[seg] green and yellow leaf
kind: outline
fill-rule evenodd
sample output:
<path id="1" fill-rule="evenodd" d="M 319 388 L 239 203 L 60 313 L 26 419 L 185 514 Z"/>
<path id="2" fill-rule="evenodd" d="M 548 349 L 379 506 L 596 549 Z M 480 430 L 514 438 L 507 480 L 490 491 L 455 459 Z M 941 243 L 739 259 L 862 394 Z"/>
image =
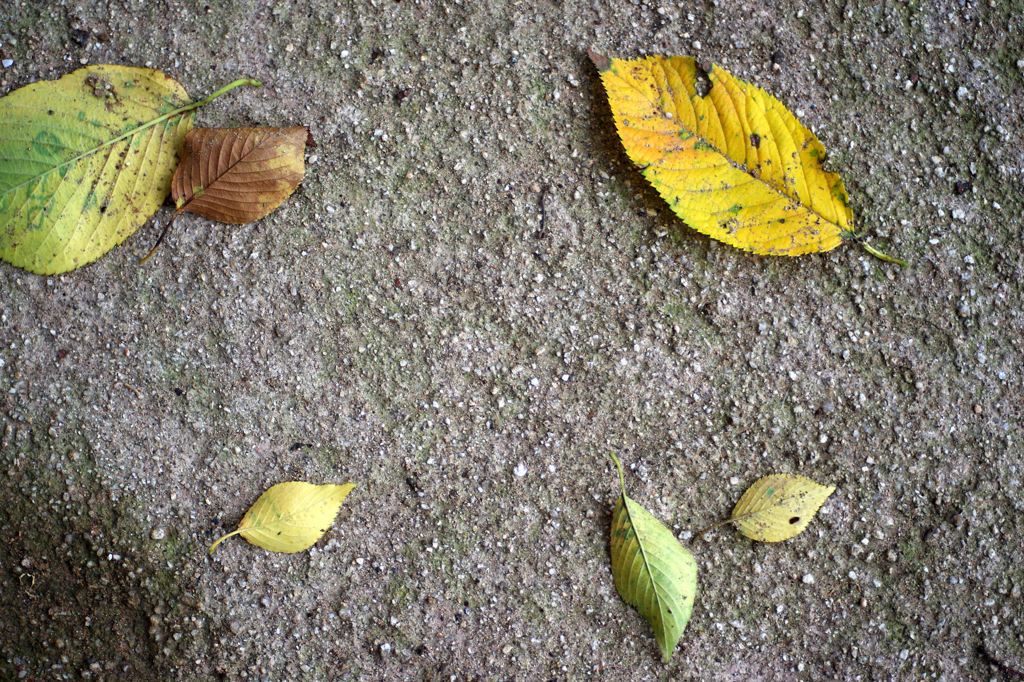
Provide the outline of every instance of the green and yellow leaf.
<path id="1" fill-rule="evenodd" d="M 271 551 L 286 553 L 298 552 L 309 548 L 321 538 L 333 522 L 341 505 L 353 487 L 354 483 L 318 485 L 295 481 L 276 484 L 263 493 L 246 513 L 235 531 L 226 534 L 215 541 L 208 552 L 212 553 L 225 538 L 238 534 L 253 544 Z"/>
<path id="2" fill-rule="evenodd" d="M 776 474 L 763 477 L 754 483 L 742 496 L 733 511 L 730 519 L 746 537 L 763 542 L 780 542 L 794 537 L 805 529 L 825 501 L 835 490 L 835 486 L 824 486 L 799 475 Z"/>
<path id="3" fill-rule="evenodd" d="M 166 198 L 182 140 L 192 125 L 191 111 L 241 83 L 258 84 L 254 81 L 237 81 L 199 102 L 191 103 L 182 85 L 157 70 L 103 65 L 80 69 L 57 80 L 36 82 L 0 98 L 0 235 L 0 259 L 35 273 L 56 275 L 92 262 L 128 237 L 153 214 Z"/>
<path id="4" fill-rule="evenodd" d="M 612 516 L 610 548 L 612 573 L 617 591 L 626 603 L 636 608 L 653 628 L 664 662 L 668 662 L 691 616 L 696 594 L 696 563 L 691 553 L 682 546 L 667 527 L 625 494 L 623 475 L 619 460 L 611 454 L 619 472 L 621 493 Z"/>
<path id="5" fill-rule="evenodd" d="M 834 249 L 853 228 L 853 218 L 844 184 L 837 174 L 823 170 L 825 151 L 821 143 L 783 104 L 759 88 L 736 78 L 717 65 L 706 74 L 691 57 L 650 57 L 633 60 L 609 59 L 591 52 L 605 86 L 616 125 L 626 152 L 677 215 L 692 227 L 720 241 L 757 254 L 796 255 Z"/>

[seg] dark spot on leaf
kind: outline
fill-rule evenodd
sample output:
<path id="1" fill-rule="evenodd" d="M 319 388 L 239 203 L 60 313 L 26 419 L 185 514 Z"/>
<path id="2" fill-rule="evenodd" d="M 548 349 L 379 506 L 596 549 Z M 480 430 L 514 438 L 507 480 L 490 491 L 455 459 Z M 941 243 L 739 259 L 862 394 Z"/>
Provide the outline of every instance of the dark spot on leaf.
<path id="1" fill-rule="evenodd" d="M 282 533 L 283 532 L 279 531 L 276 533 L 279 537 L 282 534 Z"/>
<path id="2" fill-rule="evenodd" d="M 755 149 L 759 148 L 760 143 L 761 139 L 760 135 L 756 133 L 750 133 L 750 141 L 752 145 Z"/>
<path id="3" fill-rule="evenodd" d="M 796 524 L 800 519 L 801 518 L 796 516 L 789 519 L 789 524 Z"/>
<path id="4" fill-rule="evenodd" d="M 98 208 L 101 213 L 105 213 L 106 209 L 107 211 L 107 207 L 106 205 L 102 205 Z"/>
<path id="5" fill-rule="evenodd" d="M 51 109 L 47 111 L 47 114 L 52 116 L 55 113 L 54 110 Z"/>

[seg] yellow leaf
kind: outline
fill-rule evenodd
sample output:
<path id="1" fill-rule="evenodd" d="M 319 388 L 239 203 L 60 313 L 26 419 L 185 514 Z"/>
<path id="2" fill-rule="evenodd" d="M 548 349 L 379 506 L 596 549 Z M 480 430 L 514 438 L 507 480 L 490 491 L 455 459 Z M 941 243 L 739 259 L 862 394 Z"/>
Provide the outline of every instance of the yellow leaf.
<path id="1" fill-rule="evenodd" d="M 794 255 L 834 249 L 854 227 L 845 187 L 838 175 L 822 169 L 825 151 L 818 139 L 781 103 L 761 89 L 736 78 L 717 65 L 707 74 L 689 57 L 650 57 L 634 60 L 610 59 L 591 53 L 605 86 L 618 132 L 628 154 L 677 215 L 695 229 L 725 243 L 759 254 Z"/>
<path id="2" fill-rule="evenodd" d="M 732 512 L 731 520 L 746 537 L 763 542 L 778 542 L 792 538 L 804 530 L 824 502 L 835 490 L 835 486 L 824 486 L 804 477 L 796 475 L 777 474 L 763 477 L 754 483 L 743 495 Z"/>
<path id="3" fill-rule="evenodd" d="M 342 485 L 316 485 L 304 482 L 283 482 L 273 486 L 263 493 L 245 514 L 236 530 L 221 537 L 213 543 L 209 550 L 211 554 L 223 540 L 238 533 L 249 542 L 270 551 L 293 553 L 307 549 L 320 539 L 332 523 L 342 503 L 353 487 L 353 482 Z"/>

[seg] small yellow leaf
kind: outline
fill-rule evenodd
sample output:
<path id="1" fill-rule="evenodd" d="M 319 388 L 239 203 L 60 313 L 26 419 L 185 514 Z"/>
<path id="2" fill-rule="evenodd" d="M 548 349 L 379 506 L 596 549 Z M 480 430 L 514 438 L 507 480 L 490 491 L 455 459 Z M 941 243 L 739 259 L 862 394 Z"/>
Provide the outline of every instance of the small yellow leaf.
<path id="1" fill-rule="evenodd" d="M 835 490 L 835 486 L 824 486 L 802 476 L 778 474 L 764 477 L 755 482 L 743 495 L 732 512 L 731 519 L 745 536 L 761 542 L 778 542 L 792 538 L 804 530 L 824 502 Z"/>
<path id="2" fill-rule="evenodd" d="M 295 481 L 276 484 L 263 493 L 242 518 L 238 528 L 215 541 L 209 550 L 211 554 L 223 540 L 237 533 L 251 543 L 268 550 L 285 553 L 292 553 L 306 550 L 322 537 L 332 523 L 342 503 L 353 487 L 354 483 L 318 485 Z"/>
<path id="3" fill-rule="evenodd" d="M 591 52 L 607 92 L 614 120 L 626 152 L 677 215 L 694 229 L 733 246 L 759 254 L 794 255 L 834 249 L 853 228 L 853 219 L 844 184 L 837 174 L 823 170 L 825 151 L 818 139 L 784 105 L 763 90 L 734 77 L 716 64 L 707 73 L 690 57 L 650 57 L 633 60 L 609 59 Z"/>

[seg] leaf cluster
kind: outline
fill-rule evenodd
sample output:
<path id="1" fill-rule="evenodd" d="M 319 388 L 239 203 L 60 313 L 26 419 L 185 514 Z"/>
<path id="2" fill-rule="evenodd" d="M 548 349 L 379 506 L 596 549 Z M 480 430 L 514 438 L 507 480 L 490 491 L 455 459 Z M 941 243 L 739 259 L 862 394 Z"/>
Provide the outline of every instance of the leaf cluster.
<path id="1" fill-rule="evenodd" d="M 97 259 L 130 236 L 155 213 L 174 186 L 175 216 L 186 210 L 223 222 L 249 222 L 268 214 L 295 190 L 304 175 L 303 151 L 309 135 L 307 128 L 192 129 L 195 110 L 240 85 L 261 86 L 257 80 L 238 79 L 199 101 L 191 102 L 182 85 L 157 70 L 112 65 L 84 67 L 57 80 L 33 83 L 0 98 L 0 233 L 0 259 L 37 274 L 56 274 L 73 270 Z M 177 156 L 184 143 L 184 159 L 177 165 Z"/>

